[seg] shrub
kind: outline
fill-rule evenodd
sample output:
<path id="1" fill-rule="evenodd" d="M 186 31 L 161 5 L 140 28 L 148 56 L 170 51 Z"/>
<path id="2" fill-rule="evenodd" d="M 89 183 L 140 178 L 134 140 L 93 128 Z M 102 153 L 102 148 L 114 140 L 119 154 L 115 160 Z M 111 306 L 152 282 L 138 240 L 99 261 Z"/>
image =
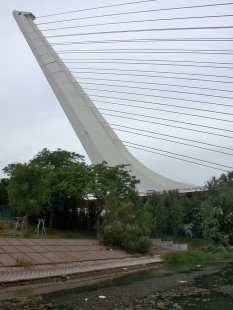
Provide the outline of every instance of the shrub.
<path id="1" fill-rule="evenodd" d="M 143 237 L 139 238 L 139 239 L 137 243 L 137 251 L 140 253 L 145 254 L 143 253 L 148 253 L 152 246 L 152 240 L 147 237 Z"/>
<path id="2" fill-rule="evenodd" d="M 134 224 L 125 224 L 118 220 L 116 220 L 111 223 L 113 224 L 108 224 L 102 227 L 102 240 L 105 245 L 121 248 L 131 253 L 137 253 L 135 252 L 143 253 L 147 253 L 150 249 L 152 244 L 149 238 L 143 235 L 143 230 L 138 226 Z"/>
<path id="3" fill-rule="evenodd" d="M 189 250 L 185 251 L 178 251 L 166 253 L 162 255 L 162 257 L 166 262 L 173 263 L 177 263 L 196 262 L 205 261 L 210 259 L 210 255 L 207 253 L 197 250 Z"/>

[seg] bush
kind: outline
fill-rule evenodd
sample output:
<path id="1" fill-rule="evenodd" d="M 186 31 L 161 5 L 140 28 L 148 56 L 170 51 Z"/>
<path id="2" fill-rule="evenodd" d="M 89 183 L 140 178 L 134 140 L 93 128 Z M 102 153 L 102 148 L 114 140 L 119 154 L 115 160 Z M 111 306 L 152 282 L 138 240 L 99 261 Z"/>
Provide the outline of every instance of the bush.
<path id="1" fill-rule="evenodd" d="M 122 242 L 124 239 L 124 229 L 122 223 L 119 222 L 121 221 L 115 221 L 114 223 L 104 226 L 101 232 L 102 234 L 102 239 L 104 244 L 113 246 L 114 247 L 120 247 Z"/>
<path id="2" fill-rule="evenodd" d="M 138 252 L 143 254 L 148 253 L 152 246 L 152 240 L 147 237 L 143 237 L 139 238 L 139 239 L 137 243 L 137 250 Z"/>
<path id="3" fill-rule="evenodd" d="M 128 252 L 133 253 L 139 252 L 140 253 L 146 253 L 150 250 L 152 243 L 148 237 L 144 236 L 143 231 L 140 227 L 134 224 L 125 224 L 118 220 L 116 220 L 109 224 L 103 226 L 101 231 L 102 235 L 102 240 L 104 244 L 110 246 L 118 248 L 122 248 Z"/>

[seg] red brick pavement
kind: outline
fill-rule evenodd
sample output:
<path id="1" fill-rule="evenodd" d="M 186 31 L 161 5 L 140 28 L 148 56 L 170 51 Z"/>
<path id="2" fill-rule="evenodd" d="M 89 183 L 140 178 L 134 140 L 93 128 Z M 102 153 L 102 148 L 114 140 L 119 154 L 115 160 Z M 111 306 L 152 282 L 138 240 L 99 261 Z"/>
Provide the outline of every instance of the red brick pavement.
<path id="1" fill-rule="evenodd" d="M 24 264 L 38 265 L 59 263 L 76 262 L 110 259 L 122 258 L 126 258 L 130 256 L 123 251 L 117 250 L 108 250 L 96 240 L 86 240 L 78 239 L 74 240 L 60 239 L 0 239 L 0 267 L 23 265 Z"/>
<path id="2" fill-rule="evenodd" d="M 0 283 L 39 279 L 60 276 L 67 276 L 71 274 L 75 274 L 119 268 L 124 268 L 148 264 L 160 263 L 162 261 L 158 255 L 151 257 L 134 257 L 121 250 L 108 250 L 97 242 L 97 240 L 78 240 L 50 239 L 0 239 Z"/>

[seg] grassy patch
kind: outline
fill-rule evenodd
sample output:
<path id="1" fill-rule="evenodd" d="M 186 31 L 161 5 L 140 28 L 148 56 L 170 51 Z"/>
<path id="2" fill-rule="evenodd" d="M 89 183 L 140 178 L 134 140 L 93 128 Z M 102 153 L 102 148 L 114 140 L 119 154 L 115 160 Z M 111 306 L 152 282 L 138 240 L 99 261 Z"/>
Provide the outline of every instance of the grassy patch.
<path id="1" fill-rule="evenodd" d="M 201 239 L 196 239 L 186 236 L 163 236 L 163 240 L 171 240 L 175 243 L 188 243 L 188 250 L 184 251 L 175 251 L 166 253 L 161 256 L 168 263 L 173 264 L 171 263 L 193 264 L 197 264 L 207 262 L 218 262 L 225 261 L 233 259 L 233 248 L 226 248 L 221 244 L 213 240 Z"/>
<path id="2" fill-rule="evenodd" d="M 215 261 L 215 262 L 228 260 L 233 258 L 233 249 L 227 249 L 220 247 L 219 247 L 217 252 L 215 247 L 215 251 L 207 251 L 199 249 L 183 251 L 178 251 L 166 253 L 162 255 L 162 257 L 166 262 L 171 263 L 197 263 L 209 261 Z"/>
<path id="3" fill-rule="evenodd" d="M 200 249 L 201 247 L 210 246 L 216 247 L 214 246 L 219 246 L 219 243 L 213 240 L 205 239 L 200 239 L 192 238 L 188 236 L 172 236 L 168 235 L 170 236 L 164 236 L 163 235 L 162 240 L 170 240 L 174 242 L 175 243 L 187 243 L 189 249 Z"/>
<path id="4" fill-rule="evenodd" d="M 21 226 L 19 225 L 18 229 L 16 232 L 13 230 L 15 223 L 14 221 L 0 221 L 0 238 L 10 238 L 19 237 L 36 239 L 37 238 L 41 238 L 62 239 L 94 239 L 96 238 L 96 234 L 92 233 L 76 232 L 52 228 L 51 229 L 46 227 L 46 235 L 39 234 L 35 234 L 36 224 L 30 224 L 29 223 L 27 232 L 24 236 L 21 232 Z"/>
<path id="5" fill-rule="evenodd" d="M 13 221 L 1 220 L 0 221 L 0 237 L 4 238 L 11 234 L 12 235 L 14 224 L 14 222 Z"/>
<path id="6" fill-rule="evenodd" d="M 198 250 L 188 250 L 186 251 L 178 251 L 166 253 L 162 255 L 162 257 L 166 262 L 173 263 L 181 263 L 194 262 L 205 261 L 209 259 L 209 254 Z"/>
<path id="7" fill-rule="evenodd" d="M 51 228 L 53 229 L 47 229 L 46 233 L 46 237 L 48 238 L 63 239 L 94 239 L 96 238 L 96 234 L 92 234 L 80 232 L 75 232 L 62 230 Z"/>

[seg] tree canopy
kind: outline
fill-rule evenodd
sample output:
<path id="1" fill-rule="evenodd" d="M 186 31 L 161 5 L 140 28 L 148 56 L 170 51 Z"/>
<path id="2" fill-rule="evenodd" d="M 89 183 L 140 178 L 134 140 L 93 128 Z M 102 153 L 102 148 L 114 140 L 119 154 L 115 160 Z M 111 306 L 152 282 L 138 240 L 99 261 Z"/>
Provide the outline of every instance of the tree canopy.
<path id="1" fill-rule="evenodd" d="M 91 197 L 100 199 L 103 203 L 106 197 L 115 195 L 121 199 L 125 199 L 130 196 L 137 195 L 136 186 L 138 181 L 126 170 L 124 165 L 109 167 L 105 162 L 97 165 L 87 165 L 84 160 L 84 157 L 74 152 L 70 152 L 59 149 L 52 152 L 47 149 L 44 149 L 31 160 L 27 163 L 13 163 L 4 168 L 5 173 L 10 177 L 8 189 L 9 201 L 9 206 L 14 210 L 15 214 L 20 215 L 26 214 L 30 216 L 36 216 L 40 214 L 50 218 L 50 226 L 52 225 L 54 216 L 59 213 L 59 216 L 64 218 L 77 216 L 78 209 L 83 209 L 87 203 L 84 201 Z"/>
<path id="2" fill-rule="evenodd" d="M 0 179 L 0 204 L 8 203 L 15 216 L 44 217 L 49 219 L 50 226 L 55 225 L 64 228 L 74 229 L 82 224 L 86 227 L 94 228 L 99 219 L 99 230 L 102 234 L 102 238 L 107 244 L 118 245 L 124 248 L 128 248 L 133 251 L 147 249 L 149 245 L 148 238 L 162 236 L 166 234 L 185 234 L 193 237 L 218 240 L 225 244 L 233 244 L 233 172 L 224 173 L 218 178 L 214 177 L 207 181 L 205 190 L 200 193 L 193 193 L 189 195 L 182 194 L 177 191 L 168 191 L 161 193 L 153 193 L 145 197 L 139 197 L 136 187 L 139 181 L 129 173 L 129 167 L 122 165 L 111 167 L 104 162 L 96 165 L 86 165 L 84 157 L 74 152 L 70 152 L 59 149 L 55 151 L 44 149 L 27 163 L 12 163 L 3 169 L 10 179 Z M 102 220 L 99 216 L 102 210 L 105 210 L 105 216 Z"/>

